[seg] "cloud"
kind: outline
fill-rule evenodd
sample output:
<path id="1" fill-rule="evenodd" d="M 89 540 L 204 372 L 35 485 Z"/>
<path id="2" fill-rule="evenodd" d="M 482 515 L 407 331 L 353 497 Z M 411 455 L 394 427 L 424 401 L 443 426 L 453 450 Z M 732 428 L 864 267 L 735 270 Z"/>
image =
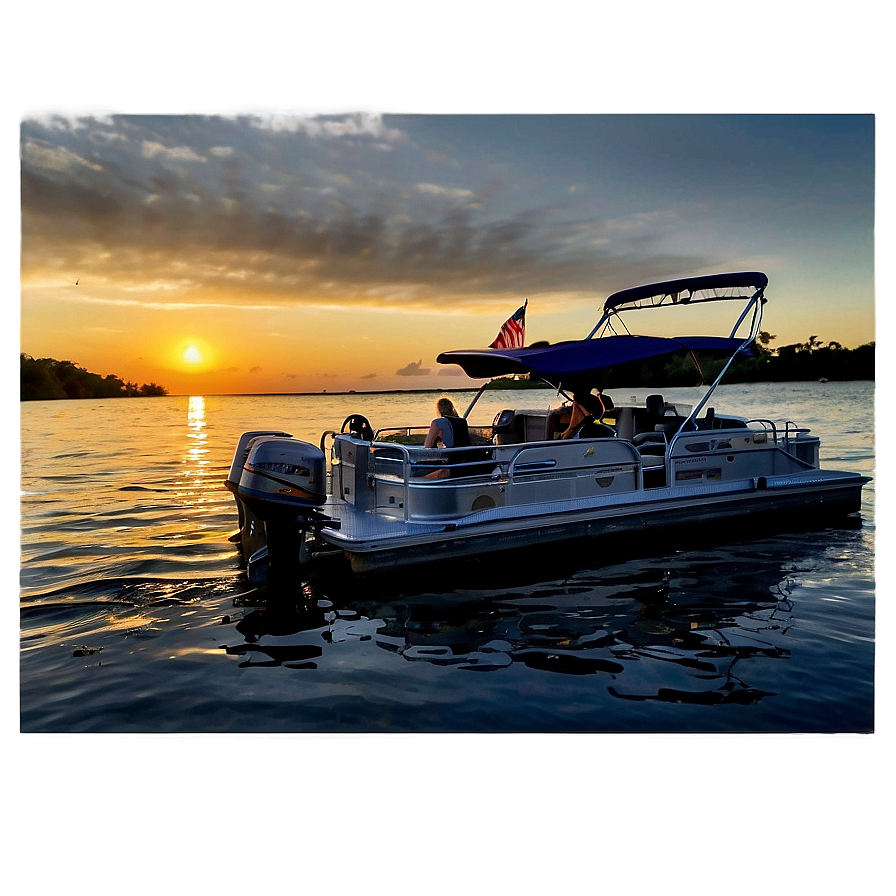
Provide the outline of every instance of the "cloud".
<path id="1" fill-rule="evenodd" d="M 97 172 L 102 172 L 102 166 L 87 160 L 63 146 L 52 146 L 31 141 L 27 141 L 23 149 L 23 155 L 27 154 L 32 163 L 35 167 L 57 172 L 66 172 L 78 166 Z"/>
<path id="2" fill-rule="evenodd" d="M 170 159 L 180 161 L 186 161 L 205 162 L 204 158 L 195 152 L 192 148 L 185 146 L 180 146 L 168 147 L 156 141 L 144 141 L 141 146 L 141 150 L 143 155 L 150 158 L 157 156 L 164 156 Z"/>
<path id="3" fill-rule="evenodd" d="M 416 145 L 405 132 L 376 115 L 302 117 L 115 116 L 79 119 L 65 127 L 33 118 L 22 123 L 22 281 L 24 286 L 70 270 L 90 270 L 91 280 L 115 301 L 128 301 L 130 294 L 162 306 L 269 307 L 304 305 L 461 309 L 528 296 L 548 295 L 593 301 L 599 276 L 614 288 L 714 267 L 711 256 L 661 251 L 662 233 L 670 224 L 658 210 L 600 216 L 571 204 L 579 200 L 552 192 L 549 205 L 536 199 L 523 174 L 509 170 L 498 179 L 491 170 L 470 163 L 452 172 L 468 183 L 440 184 L 430 149 Z M 376 144 L 383 143 L 394 151 L 387 163 Z"/>
<path id="4" fill-rule="evenodd" d="M 370 373 L 361 377 L 361 379 L 366 380 L 377 378 L 377 374 L 375 373 Z"/>
<path id="5" fill-rule="evenodd" d="M 475 194 L 472 190 L 463 188 L 457 188 L 447 187 L 431 183 L 417 183 L 417 190 L 422 193 L 445 198 L 466 200 L 475 198 Z"/>
<path id="6" fill-rule="evenodd" d="M 422 358 L 416 362 L 412 362 L 396 371 L 396 375 L 401 376 L 428 376 L 432 372 L 427 368 L 422 368 Z"/>
<path id="7" fill-rule="evenodd" d="M 262 370 L 262 366 L 257 365 L 250 368 L 249 371 L 250 374 L 254 374 L 259 372 Z"/>
<path id="8" fill-rule="evenodd" d="M 248 119 L 250 124 L 259 130 L 294 134 L 301 133 L 315 139 L 366 138 L 373 138 L 380 147 L 406 141 L 407 137 L 402 130 L 386 126 L 381 116 L 364 113 L 347 115 L 306 117 L 302 116 L 273 114 L 261 116 L 253 116 Z"/>

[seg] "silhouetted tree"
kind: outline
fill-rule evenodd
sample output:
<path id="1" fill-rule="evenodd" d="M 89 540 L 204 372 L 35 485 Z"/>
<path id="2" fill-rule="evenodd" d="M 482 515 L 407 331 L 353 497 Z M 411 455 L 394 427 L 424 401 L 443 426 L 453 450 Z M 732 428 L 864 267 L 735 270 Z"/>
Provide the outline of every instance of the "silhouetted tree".
<path id="1" fill-rule="evenodd" d="M 160 396 L 167 395 L 167 390 L 163 387 L 153 382 L 148 384 L 144 384 L 140 387 L 139 394 L 142 396 Z"/>
<path id="2" fill-rule="evenodd" d="M 50 400 L 70 398 L 113 398 L 131 396 L 154 396 L 167 394 L 167 389 L 154 383 L 145 384 L 138 390 L 136 383 L 126 383 L 116 376 L 111 374 L 104 376 L 90 372 L 67 360 L 59 361 L 50 358 L 36 359 L 24 353 L 20 353 L 20 400 Z"/>

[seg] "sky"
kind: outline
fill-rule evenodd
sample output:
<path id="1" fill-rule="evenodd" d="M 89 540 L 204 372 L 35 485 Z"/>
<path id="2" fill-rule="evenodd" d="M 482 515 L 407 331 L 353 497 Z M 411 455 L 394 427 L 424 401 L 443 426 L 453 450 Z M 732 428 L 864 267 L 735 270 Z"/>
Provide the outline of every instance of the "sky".
<path id="1" fill-rule="evenodd" d="M 196 114 L 130 114 L 44 109 L 21 117 L 21 352 L 71 361 L 94 372 L 163 385 L 173 394 L 448 388 L 478 384 L 434 359 L 443 350 L 486 347 L 515 308 L 527 301 L 527 342 L 584 338 L 598 318 L 604 298 L 617 289 L 665 279 L 723 271 L 760 270 L 770 276 L 763 328 L 776 336 L 773 347 L 818 337 L 850 348 L 874 340 L 875 119 L 873 114 L 436 114 L 360 111 L 347 105 L 343 110 L 299 114 L 265 109 Z M 642 313 L 633 326 L 645 332 L 693 333 L 697 320 L 654 321 Z"/>

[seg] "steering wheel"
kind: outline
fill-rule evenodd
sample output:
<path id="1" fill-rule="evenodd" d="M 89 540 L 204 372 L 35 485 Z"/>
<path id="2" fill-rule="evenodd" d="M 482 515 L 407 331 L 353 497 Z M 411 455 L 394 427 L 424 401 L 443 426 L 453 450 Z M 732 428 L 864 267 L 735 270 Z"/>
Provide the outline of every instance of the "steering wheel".
<path id="1" fill-rule="evenodd" d="M 374 441 L 374 432 L 367 418 L 359 414 L 351 414 L 344 421 L 341 428 L 341 433 L 348 433 L 362 440 L 372 442 Z"/>

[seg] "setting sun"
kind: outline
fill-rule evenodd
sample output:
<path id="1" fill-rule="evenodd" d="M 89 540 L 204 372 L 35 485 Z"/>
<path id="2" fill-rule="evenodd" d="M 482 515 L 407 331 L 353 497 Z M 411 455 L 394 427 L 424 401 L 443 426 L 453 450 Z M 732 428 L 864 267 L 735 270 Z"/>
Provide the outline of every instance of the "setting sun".
<path id="1" fill-rule="evenodd" d="M 195 345 L 191 344 L 184 350 L 183 357 L 186 362 L 190 364 L 198 364 L 202 362 L 203 357 L 201 352 Z"/>

